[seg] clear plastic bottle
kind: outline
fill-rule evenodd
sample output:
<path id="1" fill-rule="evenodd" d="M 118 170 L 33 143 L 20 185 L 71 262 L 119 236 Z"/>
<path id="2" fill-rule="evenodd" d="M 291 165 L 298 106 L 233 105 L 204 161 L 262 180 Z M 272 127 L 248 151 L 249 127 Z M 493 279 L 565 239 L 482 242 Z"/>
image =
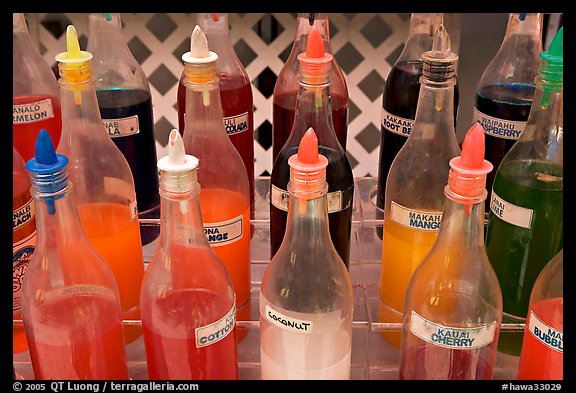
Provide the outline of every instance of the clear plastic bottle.
<path id="1" fill-rule="evenodd" d="M 137 203 L 133 178 L 125 157 L 109 137 L 100 115 L 96 92 L 96 83 L 91 70 L 92 56 L 90 52 L 80 51 L 77 34 L 73 25 L 67 27 L 67 51 L 55 56 L 59 64 L 60 79 L 59 79 L 63 121 L 62 136 L 58 151 L 70 159 L 70 178 L 76 187 L 73 197 L 86 236 L 93 246 L 107 262 L 114 272 L 119 290 L 124 320 L 140 320 L 139 301 L 140 286 L 144 271 L 144 263 L 137 211 Z M 125 338 L 128 345 L 141 335 L 141 328 L 133 325 L 125 325 Z"/>
<path id="2" fill-rule="evenodd" d="M 142 320 L 149 378 L 159 380 L 238 379 L 235 318 L 235 296 L 231 280 L 223 263 L 210 246 L 204 233 L 199 202 L 200 186 L 197 180 L 198 158 L 185 154 L 182 138 L 178 130 L 174 128 L 169 136 L 168 155 L 160 159 L 157 164 L 160 176 L 161 214 L 160 236 L 156 250 L 145 273 L 140 296 Z"/>
<path id="3" fill-rule="evenodd" d="M 229 28 L 228 13 L 196 13 L 195 19 L 207 38 L 209 48 L 218 55 L 217 68 L 221 101 L 226 131 L 232 143 L 240 155 L 247 171 L 250 189 L 251 218 L 255 218 L 254 195 L 254 107 L 251 81 L 244 67 L 236 54 L 229 35 Z M 184 83 L 185 73 L 182 72 L 178 89 L 178 96 L 177 101 L 179 130 L 184 131 L 184 113 L 186 106 L 186 87 Z"/>
<path id="4" fill-rule="evenodd" d="M 36 143 L 36 156 L 27 162 L 26 167 L 32 179 L 31 195 L 35 198 L 37 231 L 37 247 L 24 279 L 22 290 L 22 313 L 35 379 L 78 380 L 128 379 L 128 369 L 122 327 L 121 309 L 118 290 L 114 276 L 106 262 L 91 245 L 85 235 L 72 199 L 74 183 L 68 179 L 68 158 L 55 152 L 50 136 L 42 128 Z"/>
<path id="5" fill-rule="evenodd" d="M 494 168 L 484 157 L 484 129 L 476 122 L 468 132 L 463 142 L 462 155 L 449 161 L 451 168 L 445 190 L 445 206 L 440 230 L 434 246 L 416 269 L 407 289 L 400 353 L 400 379 L 453 380 L 492 380 L 497 351 L 498 333 L 501 327 L 502 311 L 502 297 L 497 278 L 487 257 L 484 244 L 484 199 L 488 196 L 485 188 L 486 174 Z"/>
<path id="6" fill-rule="evenodd" d="M 297 96 L 300 88 L 299 83 L 299 64 L 298 55 L 306 51 L 308 37 L 313 27 L 319 31 L 323 41 L 325 52 L 332 56 L 329 74 L 330 87 L 329 91 L 332 102 L 332 115 L 335 133 L 342 148 L 346 150 L 349 103 L 349 96 L 346 82 L 343 72 L 337 63 L 330 43 L 329 20 L 328 14 L 316 13 L 298 13 L 296 19 L 297 24 L 294 42 L 288 58 L 280 71 L 276 80 L 273 95 L 273 105 L 272 109 L 273 119 L 273 141 L 272 164 L 276 159 L 290 135 L 295 117 Z"/>
<path id="7" fill-rule="evenodd" d="M 484 71 L 478 83 L 475 98 L 473 120 L 482 124 L 486 132 L 486 157 L 497 169 L 505 155 L 516 141 L 526 125 L 534 93 L 535 85 L 534 81 L 538 71 L 539 55 L 542 51 L 543 13 L 510 13 L 503 41 L 496 54 Z M 487 189 L 491 192 L 496 170 L 487 176 Z M 485 213 L 489 212 L 490 198 L 486 198 Z"/>
<path id="8" fill-rule="evenodd" d="M 216 65 L 218 54 L 209 50 L 207 39 L 199 25 L 194 28 L 191 38 L 191 49 L 183 55 L 186 91 L 186 119 L 183 137 L 186 152 L 198 158 L 201 164 L 198 170 L 198 180 L 202 187 L 200 193 L 200 205 L 205 233 L 211 246 L 224 263 L 232 280 L 236 295 L 237 319 L 246 321 L 250 319 L 251 301 L 250 212 L 250 197 L 248 176 L 240 155 L 233 145 L 225 130 Z M 238 329 L 238 338 L 243 339 L 249 331 L 243 327 Z"/>
<path id="9" fill-rule="evenodd" d="M 530 294 L 536 278 L 549 260 L 563 248 L 563 37 L 562 27 L 551 42 L 549 50 L 541 53 L 540 62 L 532 106 L 526 125 L 519 138 L 502 160 L 494 178 L 486 236 L 486 248 L 491 263 L 498 277 L 503 295 L 504 313 L 504 323 L 525 323 L 528 312 Z M 523 332 L 503 331 L 499 341 L 499 350 L 516 356 L 520 355 Z"/>
<path id="10" fill-rule="evenodd" d="M 435 33 L 432 49 L 422 55 L 423 65 L 423 72 L 414 126 L 406 142 L 400 150 L 391 166 L 386 185 L 382 253 L 382 265 L 380 281 L 380 294 L 379 321 L 385 323 L 401 323 L 407 287 L 413 272 L 431 249 L 438 235 L 444 207 L 444 188 L 450 167 L 449 160 L 461 154 L 454 128 L 454 103 L 455 67 L 458 56 L 451 51 L 451 41 L 445 28 L 442 24 Z M 397 347 L 400 345 L 400 332 L 383 332 L 382 334 L 389 343 Z"/>
<path id="11" fill-rule="evenodd" d="M 383 218 L 383 210 L 385 202 L 385 188 L 390 167 L 399 150 L 405 143 L 413 127 L 419 95 L 423 61 L 421 57 L 424 52 L 431 50 L 434 34 L 443 22 L 443 13 L 413 13 L 411 15 L 408 36 L 402 51 L 389 72 L 383 92 L 381 118 L 381 133 L 378 170 L 376 204 L 379 209 L 377 214 L 379 218 Z M 456 123 L 459 93 L 458 81 L 454 86 L 454 122 Z M 382 228 L 378 227 L 377 231 L 380 238 L 382 238 Z"/>
<path id="12" fill-rule="evenodd" d="M 329 159 L 327 174 L 329 210 L 329 227 L 333 245 L 348 268 L 349 267 L 350 253 L 353 197 L 354 191 L 354 176 L 347 156 L 336 136 L 332 114 L 332 99 L 330 87 L 330 69 L 332 65 L 332 55 L 325 52 L 320 31 L 313 27 L 308 37 L 306 52 L 299 54 L 300 69 L 299 88 L 292 131 L 274 163 L 271 176 L 270 201 L 270 225 L 271 257 L 277 252 L 283 240 L 286 229 L 288 204 L 287 185 L 290 179 L 289 158 L 296 153 L 301 139 L 308 128 L 312 127 L 317 135 L 320 153 Z"/>
<path id="13" fill-rule="evenodd" d="M 22 284 L 24 276 L 36 249 L 36 232 L 35 207 L 30 192 L 31 181 L 25 167 L 25 163 L 18 151 L 13 146 L 13 176 L 12 180 L 13 190 L 13 320 L 21 320 L 21 298 Z M 27 350 L 27 346 L 25 332 L 23 327 L 14 326 L 13 331 L 13 353 L 19 353 Z"/>
<path id="14" fill-rule="evenodd" d="M 121 151 L 129 164 L 134 179 L 139 218 L 158 218 L 160 200 L 158 189 L 157 161 L 152 99 L 148 80 L 144 72 L 132 54 L 123 37 L 120 13 L 90 13 L 88 19 L 88 32 L 87 51 L 93 54 L 92 71 L 96 84 L 96 91 L 100 114 L 112 140 Z M 144 226 L 140 227 L 142 244 L 147 244 L 154 240 L 159 234 L 157 226 Z"/>
<path id="15" fill-rule="evenodd" d="M 529 311 L 518 368 L 517 380 L 563 380 L 563 374 L 563 253 L 562 249 L 543 269 L 535 282 L 531 293 Z"/>
<path id="16" fill-rule="evenodd" d="M 328 228 L 328 208 L 326 174 L 328 159 L 318 152 L 318 141 L 312 127 L 303 136 L 297 153 L 290 158 L 291 176 L 288 186 L 289 197 L 287 229 L 282 245 L 265 270 L 260 291 L 260 350 L 262 379 L 350 379 L 353 307 L 354 299 L 349 273 L 333 245 Z"/>
<path id="17" fill-rule="evenodd" d="M 57 147 L 59 143 L 62 125 L 60 100 L 58 84 L 54 74 L 48 63 L 44 60 L 30 36 L 23 13 L 13 13 L 13 145 L 25 161 L 34 156 L 34 143 L 41 128 L 46 129 Z"/>

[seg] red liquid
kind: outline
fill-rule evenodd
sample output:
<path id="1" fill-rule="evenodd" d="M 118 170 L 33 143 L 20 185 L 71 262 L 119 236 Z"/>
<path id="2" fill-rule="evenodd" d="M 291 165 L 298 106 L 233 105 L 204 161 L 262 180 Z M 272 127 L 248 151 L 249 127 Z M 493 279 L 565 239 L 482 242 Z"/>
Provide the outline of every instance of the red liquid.
<path id="1" fill-rule="evenodd" d="M 37 121 L 20 123 L 14 120 L 19 114 L 13 112 L 13 145 L 18 151 L 24 160 L 27 161 L 34 156 L 35 143 L 38 135 L 41 129 L 45 129 L 49 134 L 56 150 L 60 140 L 62 128 L 61 111 L 60 101 L 56 97 L 45 95 L 34 95 L 32 96 L 27 96 L 13 97 L 13 105 L 19 105 L 35 103 L 43 100 L 50 99 L 52 103 L 52 107 L 53 117 L 47 117 Z"/>
<path id="2" fill-rule="evenodd" d="M 287 140 L 291 132 L 295 116 L 296 94 L 284 94 L 273 98 L 273 163 Z M 332 94 L 331 99 L 332 115 L 335 132 L 338 140 L 343 149 L 346 150 L 347 123 L 349 107 L 349 101 L 342 96 Z"/>
<path id="3" fill-rule="evenodd" d="M 246 168 L 249 180 L 250 196 L 250 206 L 251 218 L 254 218 L 255 208 L 254 203 L 254 135 L 253 112 L 253 99 L 251 83 L 239 75 L 232 75 L 220 74 L 220 94 L 226 130 L 231 142 L 239 153 Z M 178 121 L 180 133 L 183 134 L 185 128 L 184 119 L 186 96 L 186 89 L 181 76 L 177 95 L 178 113 Z M 234 117 L 247 113 L 246 117 L 241 117 L 236 123 L 236 130 L 229 122 L 226 118 Z M 241 120 L 247 119 L 246 124 Z M 244 124 L 248 126 L 245 129 Z"/>
<path id="4" fill-rule="evenodd" d="M 111 299 L 95 295 L 74 295 L 65 297 L 59 297 L 33 309 L 31 318 L 33 325 L 26 326 L 32 364 L 36 379 L 74 380 L 79 379 L 110 379 L 115 380 L 128 379 L 128 372 L 119 307 Z"/>
<path id="5" fill-rule="evenodd" d="M 522 350 L 520 359 L 517 379 L 524 380 L 563 380 L 563 353 L 549 347 L 539 340 L 528 329 L 528 320 L 527 326 L 524 336 Z M 552 298 L 532 304 L 531 309 L 541 322 L 559 331 L 563 331 L 563 298 Z M 544 335 L 548 331 L 539 333 Z M 532 315 L 529 311 L 528 316 Z"/>
<path id="6" fill-rule="evenodd" d="M 489 365 L 483 358 L 479 356 L 479 350 L 462 350 L 444 348 L 430 344 L 424 344 L 424 345 L 411 348 L 406 352 L 400 365 L 400 380 L 492 380 L 493 366 Z"/>
<path id="7" fill-rule="evenodd" d="M 170 290 L 162 299 L 156 299 L 142 307 L 144 336 L 145 341 L 149 378 L 154 380 L 161 379 L 180 380 L 237 379 L 238 375 L 236 339 L 236 327 L 226 337 L 215 343 L 197 349 L 194 329 L 205 326 L 217 321 L 229 312 L 231 308 L 230 300 L 219 294 L 205 289 Z"/>

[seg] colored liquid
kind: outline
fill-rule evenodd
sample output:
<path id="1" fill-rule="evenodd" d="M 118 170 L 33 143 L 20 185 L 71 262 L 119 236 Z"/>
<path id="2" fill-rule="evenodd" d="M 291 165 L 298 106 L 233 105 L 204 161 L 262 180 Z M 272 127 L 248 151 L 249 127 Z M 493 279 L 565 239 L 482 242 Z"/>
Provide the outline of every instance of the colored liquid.
<path id="1" fill-rule="evenodd" d="M 45 303 L 33 310 L 32 325 L 26 327 L 29 339 L 31 360 L 36 379 L 74 380 L 79 379 L 105 380 L 128 379 L 128 371 L 120 318 L 114 300 L 95 295 L 76 295 L 65 297 L 58 297 Z"/>
<path id="2" fill-rule="evenodd" d="M 353 194 L 353 175 L 348 160 L 335 150 L 319 145 L 319 153 L 325 156 L 329 162 L 326 172 L 326 180 L 328 184 L 328 192 L 343 191 L 342 199 L 351 201 L 347 207 L 339 211 L 335 211 L 328 214 L 330 235 L 334 246 L 347 268 L 349 268 Z M 287 212 L 270 203 L 270 223 L 271 257 L 277 252 L 284 238 L 287 220 Z M 286 150 L 276 160 L 271 179 L 271 184 L 283 190 L 287 190 L 287 184 L 290 177 L 288 159 L 292 155 L 297 154 L 298 146 Z"/>
<path id="3" fill-rule="evenodd" d="M 535 87 L 530 85 L 506 84 L 498 84 L 496 85 L 489 85 L 481 87 L 476 93 L 475 100 L 475 108 L 479 111 L 489 116 L 500 119 L 512 121 L 527 121 L 531 107 Z M 486 185 L 486 189 L 491 192 L 496 172 L 505 155 L 515 143 L 516 139 L 507 139 L 498 137 L 487 133 L 485 136 L 485 159 L 491 162 L 494 166 L 494 170 L 487 174 Z M 489 212 L 490 197 L 485 200 L 485 211 Z"/>
<path id="4" fill-rule="evenodd" d="M 500 166 L 494 182 L 494 190 L 500 198 L 517 206 L 532 209 L 533 213 L 531 228 L 527 229 L 507 222 L 491 211 L 486 232 L 486 253 L 498 277 L 502 292 L 504 313 L 521 318 L 526 318 L 528 310 L 530 294 L 537 276 L 550 259 L 559 252 L 563 245 L 563 186 L 562 169 L 557 166 L 537 161 L 510 161 Z M 523 333 L 508 332 L 500 335 L 498 350 L 518 356 L 520 352 Z"/>
<path id="5" fill-rule="evenodd" d="M 282 95 L 274 98 L 273 103 L 273 143 L 272 162 L 274 163 L 287 140 L 291 132 L 294 120 L 297 93 Z M 331 98 L 332 116 L 335 133 L 338 140 L 343 149 L 346 150 L 346 145 L 349 103 L 348 99 L 338 95 L 332 94 Z"/>
<path id="6" fill-rule="evenodd" d="M 251 270 L 250 247 L 250 218 L 249 201 L 239 193 L 219 188 L 202 188 L 200 192 L 200 205 L 204 227 L 208 224 L 227 221 L 240 216 L 242 217 L 242 236 L 237 241 L 224 245 L 210 245 L 223 262 L 232 280 L 236 295 L 237 315 L 239 320 L 250 320 Z M 244 337 L 247 332 L 244 328 L 238 331 L 239 339 Z"/>
<path id="7" fill-rule="evenodd" d="M 36 247 L 36 224 L 34 210 L 34 203 L 29 191 L 30 185 L 30 180 L 27 174 L 16 172 L 13 171 L 13 212 L 16 211 L 16 214 L 13 213 L 13 227 L 13 320 L 22 320 L 21 313 L 21 293 L 22 285 L 25 273 L 29 265 Z M 24 327 L 13 327 L 13 353 L 23 352 L 28 349 Z"/>
<path id="8" fill-rule="evenodd" d="M 422 344 L 409 349 L 404 355 L 401 362 L 399 380 L 491 380 L 493 373 L 493 365 L 489 365 L 479 354 L 478 350 L 471 350 L 449 349 L 426 343 L 420 340 Z"/>
<path id="9" fill-rule="evenodd" d="M 311 322 L 314 328 L 310 334 L 289 331 L 272 324 L 263 313 L 268 301 L 261 295 L 260 338 L 261 376 L 262 380 L 276 380 L 280 379 L 297 380 L 314 380 L 318 379 L 333 380 L 345 380 L 350 379 L 351 358 L 351 335 L 338 323 L 326 316 L 332 313 L 297 313 L 282 309 L 281 315 Z M 334 312 L 340 314 L 339 310 Z"/>
<path id="10" fill-rule="evenodd" d="M 35 103 L 43 100 L 50 99 L 52 104 L 53 117 L 42 118 L 42 120 L 32 122 L 20 123 L 13 123 L 13 145 L 17 150 L 26 162 L 34 156 L 35 143 L 38 135 L 41 129 L 45 129 L 49 134 L 52 140 L 54 147 L 57 148 L 61 137 L 62 127 L 61 108 L 59 99 L 52 96 L 44 95 L 29 96 L 13 97 L 13 105 L 19 105 Z"/>
<path id="11" fill-rule="evenodd" d="M 224 118 L 234 117 L 246 113 L 247 127 L 242 132 L 234 132 L 232 124 L 225 124 L 227 133 L 233 145 L 239 153 L 246 168 L 249 180 L 250 196 L 250 205 L 251 217 L 254 218 L 255 211 L 254 182 L 254 146 L 253 101 L 252 88 L 250 82 L 239 75 L 234 75 L 220 74 L 220 95 L 223 114 Z M 178 111 L 178 123 L 182 135 L 184 131 L 184 116 L 186 104 L 186 90 L 182 76 L 177 91 Z M 243 128 L 243 124 L 244 116 L 235 122 L 239 126 L 238 130 Z"/>
<path id="12" fill-rule="evenodd" d="M 395 64 L 388 75 L 382 99 L 382 108 L 391 114 L 406 119 L 415 119 L 420 89 L 420 78 L 422 74 L 422 61 L 403 61 Z M 400 135 L 387 129 L 381 125 L 381 133 L 378 168 L 376 205 L 380 209 L 377 213 L 377 218 L 383 218 L 383 211 L 385 204 L 385 192 L 387 177 L 394 159 L 408 138 L 409 134 Z M 454 87 L 454 125 L 456 123 L 459 95 L 458 83 Z M 382 229 L 377 227 L 377 235 L 382 239 Z"/>
<path id="13" fill-rule="evenodd" d="M 139 213 L 139 217 L 153 218 L 149 215 L 153 209 L 158 210 L 160 201 L 157 168 L 157 161 L 152 104 L 150 93 L 146 90 L 132 89 L 102 89 L 97 91 L 98 102 L 102 119 L 122 119 L 137 115 L 138 120 L 139 132 L 130 135 L 111 137 L 116 146 L 121 150 L 129 165 L 133 176 Z M 152 226 L 141 226 L 142 243 L 147 244 L 159 236 L 159 228 Z M 109 132 L 114 132 L 114 128 L 109 128 Z M 160 217 L 157 213 L 155 217 Z"/>
<path id="14" fill-rule="evenodd" d="M 563 352 L 552 349 L 539 340 L 530 332 L 526 330 L 524 337 L 523 345 L 519 363 L 517 379 L 525 380 L 529 379 L 534 380 L 563 380 Z M 535 303 L 530 307 L 541 322 L 559 331 L 563 331 L 563 298 L 553 298 Z"/>
<path id="15" fill-rule="evenodd" d="M 163 297 L 155 299 L 142 307 L 144 335 L 146 350 L 148 371 L 150 379 L 190 380 L 237 379 L 238 375 L 236 340 L 236 329 L 232 329 L 224 338 L 212 344 L 197 348 L 195 334 L 197 328 L 204 327 L 218 321 L 228 313 L 232 306 L 231 300 L 218 293 L 204 289 L 182 289 L 167 291 Z"/>
<path id="16" fill-rule="evenodd" d="M 434 244 L 439 232 L 415 230 L 398 224 L 388 217 L 385 218 L 384 225 L 382 252 L 382 264 L 380 282 L 380 299 L 378 320 L 382 323 L 402 323 L 406 291 L 415 270 L 428 253 Z M 387 342 L 396 347 L 400 347 L 401 332 L 382 332 L 381 334 Z"/>
<path id="17" fill-rule="evenodd" d="M 95 249 L 107 262 L 114 274 L 118 287 L 122 311 L 122 318 L 126 320 L 140 319 L 139 297 L 141 284 L 144 272 L 144 264 L 139 229 L 138 220 L 131 221 L 128 206 L 108 203 L 77 204 L 77 209 L 83 229 L 87 238 Z M 126 344 L 131 343 L 141 335 L 141 327 L 124 325 Z"/>

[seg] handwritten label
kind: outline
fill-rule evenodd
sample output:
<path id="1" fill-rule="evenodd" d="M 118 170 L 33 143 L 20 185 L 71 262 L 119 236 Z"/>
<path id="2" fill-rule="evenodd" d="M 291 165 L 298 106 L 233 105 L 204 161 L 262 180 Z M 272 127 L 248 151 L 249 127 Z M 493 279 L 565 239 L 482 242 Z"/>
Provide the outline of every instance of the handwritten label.
<path id="1" fill-rule="evenodd" d="M 248 112 L 233 116 L 224 117 L 224 123 L 225 129 L 228 135 L 232 135 L 240 133 L 248 130 Z"/>
<path id="2" fill-rule="evenodd" d="M 140 133 L 138 115 L 123 118 L 119 118 L 103 119 L 103 123 L 107 130 L 108 134 L 111 138 L 123 137 Z"/>
<path id="3" fill-rule="evenodd" d="M 283 329 L 288 331 L 306 334 L 311 334 L 314 326 L 313 322 L 309 320 L 304 320 L 286 316 L 279 312 L 273 309 L 268 305 L 266 305 L 265 310 L 265 318 L 273 324 Z"/>
<path id="4" fill-rule="evenodd" d="M 327 193 L 328 213 L 338 212 L 349 207 L 351 203 L 351 198 L 347 194 L 352 195 L 352 187 L 348 190 L 341 191 L 339 190 Z M 281 210 L 288 211 L 289 193 L 274 185 L 271 185 L 271 199 L 272 205 Z"/>
<path id="5" fill-rule="evenodd" d="M 236 312 L 235 302 L 229 312 L 219 320 L 211 324 L 201 327 L 195 329 L 195 333 L 196 347 L 199 348 L 205 347 L 209 345 L 214 344 L 223 339 L 232 332 L 235 326 Z"/>
<path id="6" fill-rule="evenodd" d="M 517 140 L 524 129 L 526 125 L 527 121 L 513 121 L 496 118 L 485 114 L 474 108 L 473 118 L 473 122 L 479 122 L 483 127 L 486 134 L 496 137 L 504 139 Z"/>
<path id="7" fill-rule="evenodd" d="M 493 342 L 496 330 L 496 321 L 481 326 L 470 328 L 459 328 L 444 326 L 425 319 L 414 311 L 411 312 L 410 330 L 413 334 L 425 341 L 434 345 L 451 349 L 475 349 L 483 347 Z"/>
<path id="8" fill-rule="evenodd" d="M 51 99 L 50 98 L 27 104 L 13 105 L 13 124 L 20 124 L 31 123 L 49 119 L 54 117 L 54 113 Z"/>
<path id="9" fill-rule="evenodd" d="M 392 114 L 388 112 L 382 107 L 381 114 L 381 126 L 385 129 L 391 132 L 405 137 L 409 136 L 414 125 L 415 120 L 403 118 Z"/>
<path id="10" fill-rule="evenodd" d="M 490 209 L 492 213 L 500 218 L 504 221 L 516 226 L 528 229 L 530 229 L 532 224 L 533 213 L 532 209 L 525 208 L 518 206 L 506 201 L 498 196 L 493 189 L 490 204 Z"/>
<path id="11" fill-rule="evenodd" d="M 532 311 L 531 311 L 529 320 L 528 324 L 528 328 L 531 334 L 540 342 L 550 348 L 558 352 L 563 353 L 563 332 L 548 325 L 538 318 L 536 314 Z"/>
<path id="12" fill-rule="evenodd" d="M 207 222 L 204 223 L 204 232 L 208 241 L 212 247 L 221 246 L 233 243 L 243 238 L 243 216 L 241 215 L 226 221 L 216 222 L 211 223 Z"/>
<path id="13" fill-rule="evenodd" d="M 391 203 L 390 217 L 392 220 L 400 225 L 413 229 L 431 232 L 435 232 L 439 231 L 443 213 L 438 211 L 420 211 L 407 208 L 393 201 Z"/>
<path id="14" fill-rule="evenodd" d="M 33 220 L 35 220 L 35 204 L 33 203 L 33 199 L 30 199 L 25 205 L 13 211 L 13 231 L 14 231 L 27 224 Z"/>

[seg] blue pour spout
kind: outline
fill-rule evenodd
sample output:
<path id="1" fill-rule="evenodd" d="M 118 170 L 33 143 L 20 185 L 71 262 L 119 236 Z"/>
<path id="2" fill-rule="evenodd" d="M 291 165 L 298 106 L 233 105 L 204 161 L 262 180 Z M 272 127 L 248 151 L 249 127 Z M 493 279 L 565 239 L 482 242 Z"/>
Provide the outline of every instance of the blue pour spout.
<path id="1" fill-rule="evenodd" d="M 66 187 L 68 183 L 68 174 L 67 169 L 68 159 L 66 156 L 56 153 L 52 140 L 48 132 L 42 128 L 37 138 L 35 146 L 35 156 L 30 159 L 26 164 L 26 169 L 30 173 L 32 185 L 37 193 L 39 199 L 45 200 L 47 205 L 48 214 L 53 215 L 55 211 L 54 201 L 62 195 L 54 195 Z"/>

